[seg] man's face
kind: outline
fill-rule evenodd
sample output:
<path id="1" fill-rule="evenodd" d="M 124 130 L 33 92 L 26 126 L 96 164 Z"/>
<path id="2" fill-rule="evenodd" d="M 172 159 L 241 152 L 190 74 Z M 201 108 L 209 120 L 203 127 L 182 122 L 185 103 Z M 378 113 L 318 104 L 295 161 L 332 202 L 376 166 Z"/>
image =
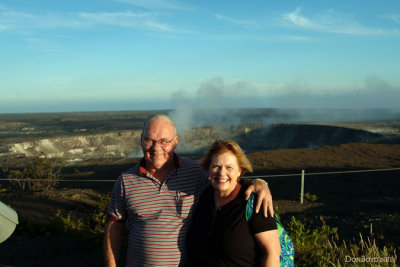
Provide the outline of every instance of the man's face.
<path id="1" fill-rule="evenodd" d="M 175 148 L 178 142 L 178 138 L 175 134 L 173 126 L 168 122 L 164 120 L 160 119 L 156 119 L 148 125 L 147 129 L 143 133 L 141 143 L 146 164 L 146 167 L 152 169 L 160 169 L 167 163 L 172 162 Z M 164 141 L 172 141 L 168 143 Z M 160 142 L 162 139 L 164 142 Z M 164 143 L 164 145 L 160 144 Z"/>

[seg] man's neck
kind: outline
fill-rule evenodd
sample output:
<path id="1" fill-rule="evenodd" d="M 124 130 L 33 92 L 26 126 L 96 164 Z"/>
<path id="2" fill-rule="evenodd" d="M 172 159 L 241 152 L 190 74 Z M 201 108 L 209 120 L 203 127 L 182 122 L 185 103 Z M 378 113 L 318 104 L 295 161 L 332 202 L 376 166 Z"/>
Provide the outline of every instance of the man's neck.
<path id="1" fill-rule="evenodd" d="M 160 183 L 163 183 L 168 176 L 170 172 L 173 168 L 174 164 L 174 159 L 173 159 L 169 161 L 160 168 L 158 169 L 147 166 L 147 163 L 146 166 L 146 170 L 158 180 L 159 180 Z"/>

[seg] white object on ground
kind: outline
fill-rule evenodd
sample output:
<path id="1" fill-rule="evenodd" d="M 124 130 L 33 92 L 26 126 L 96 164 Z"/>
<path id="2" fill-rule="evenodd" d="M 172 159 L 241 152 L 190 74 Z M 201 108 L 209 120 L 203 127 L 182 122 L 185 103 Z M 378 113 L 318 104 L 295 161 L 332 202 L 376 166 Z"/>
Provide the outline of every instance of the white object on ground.
<path id="1" fill-rule="evenodd" d="M 14 231 L 18 222 L 18 216 L 15 210 L 11 208 L 2 202 L 0 200 L 0 243 L 4 242 Z"/>

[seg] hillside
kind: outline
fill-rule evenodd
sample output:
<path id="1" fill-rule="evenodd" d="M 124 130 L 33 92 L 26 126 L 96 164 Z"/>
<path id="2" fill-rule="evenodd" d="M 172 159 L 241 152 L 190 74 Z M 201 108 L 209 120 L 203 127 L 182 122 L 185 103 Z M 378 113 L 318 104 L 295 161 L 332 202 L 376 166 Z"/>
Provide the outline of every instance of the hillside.
<path id="1" fill-rule="evenodd" d="M 400 167 L 400 145 L 396 144 L 377 144 L 351 143 L 349 144 L 343 144 L 335 146 L 325 146 L 313 149 L 280 149 L 250 153 L 248 156 L 252 163 L 255 170 L 260 171 L 273 171 L 287 169 L 289 170 L 300 169 L 368 169 L 385 168 Z"/>
<path id="2" fill-rule="evenodd" d="M 368 235 L 372 229 L 374 237 L 382 245 L 400 247 L 400 243 L 396 237 L 400 236 L 400 213 L 398 208 L 400 204 L 400 184 L 398 180 L 400 171 L 389 171 L 306 176 L 305 191 L 319 198 L 315 201 L 307 201 L 303 204 L 299 203 L 300 183 L 300 176 L 277 177 L 267 178 L 274 198 L 274 205 L 281 217 L 283 223 L 288 223 L 291 215 L 311 226 L 321 225 L 320 216 L 330 226 L 339 228 L 339 237 L 358 243 L 359 234 Z M 21 225 L 12 236 L 0 246 L 0 263 L 14 264 L 18 266 L 71 266 L 102 265 L 102 257 L 101 238 L 85 240 L 86 245 L 82 245 L 80 239 L 51 233 L 45 227 L 55 216 L 57 209 L 74 211 L 75 213 L 86 212 L 94 208 L 102 192 L 111 192 L 112 182 L 99 183 L 81 182 L 63 182 L 58 190 L 29 196 L 2 194 L 2 200 L 16 209 L 19 213 Z M 328 171 L 385 168 L 400 168 L 400 145 L 374 144 L 345 144 L 336 146 L 329 146 L 313 149 L 283 149 L 254 152 L 248 155 L 255 168 L 254 175 L 299 174 L 301 169 L 306 169 L 306 173 Z M 114 160 L 113 158 L 83 162 L 76 166 L 65 169 L 63 179 L 115 179 L 120 172 L 130 167 L 137 159 Z M 28 221 L 42 224 L 44 230 L 33 232 L 26 227 Z M 49 259 L 46 255 L 52 255 Z"/>
<path id="3" fill-rule="evenodd" d="M 400 195 L 399 170 L 321 174 L 317 173 L 396 168 L 400 168 L 400 124 L 398 120 L 384 121 L 340 122 L 294 122 L 287 119 L 286 113 L 280 117 L 270 110 L 256 110 L 242 115 L 237 123 L 229 124 L 225 118 L 213 124 L 203 123 L 188 129 L 179 129 L 179 143 L 177 152 L 183 156 L 199 160 L 215 139 L 232 139 L 238 142 L 246 152 L 254 167 L 254 173 L 245 176 L 265 177 L 273 194 L 274 205 L 285 225 L 293 215 L 310 227 L 321 226 L 320 216 L 330 226 L 339 228 L 338 234 L 342 239 L 358 242 L 359 234 L 370 235 L 371 229 L 376 240 L 381 245 L 400 247 L 398 239 L 400 235 Z M 1 200 L 18 211 L 20 222 L 15 233 L 6 241 L 0 245 L 0 265 L 19 266 L 103 266 L 101 236 L 81 238 L 54 232 L 52 226 L 58 210 L 78 217 L 91 214 L 98 204 L 100 198 L 110 192 L 114 181 L 120 173 L 138 162 L 140 154 L 140 130 L 146 117 L 154 112 L 115 112 L 110 113 L 44 114 L 0 115 L 0 179 L 5 177 L 5 169 L 22 168 L 39 152 L 44 152 L 48 158 L 64 158 L 67 164 L 62 171 L 63 182 L 54 190 L 28 195 L 7 191 L 7 182 L 0 181 Z M 300 173 L 303 168 L 305 172 L 305 192 L 317 199 L 311 202 L 311 198 L 300 204 Z"/>

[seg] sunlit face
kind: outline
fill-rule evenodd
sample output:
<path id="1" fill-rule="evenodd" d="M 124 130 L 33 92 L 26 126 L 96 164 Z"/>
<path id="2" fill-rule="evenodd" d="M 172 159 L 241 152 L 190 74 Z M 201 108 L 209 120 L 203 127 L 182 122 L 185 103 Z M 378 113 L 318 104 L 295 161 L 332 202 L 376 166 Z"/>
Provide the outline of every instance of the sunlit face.
<path id="1" fill-rule="evenodd" d="M 169 122 L 162 119 L 156 119 L 148 125 L 147 129 L 143 132 L 142 141 L 141 143 L 147 169 L 159 170 L 168 163 L 172 162 L 175 148 L 178 142 L 178 138 L 175 134 L 174 128 Z M 159 141 L 162 140 L 173 140 L 165 146 L 163 146 L 158 142 L 153 142 L 155 141 Z M 146 144 L 145 139 L 149 139 L 153 140 L 150 144 Z"/>
<path id="2" fill-rule="evenodd" d="M 226 152 L 221 154 L 213 156 L 209 168 L 209 172 L 211 180 L 211 184 L 216 191 L 225 195 L 229 195 L 235 188 L 241 175 L 242 169 L 239 167 L 236 156 L 231 152 Z"/>

